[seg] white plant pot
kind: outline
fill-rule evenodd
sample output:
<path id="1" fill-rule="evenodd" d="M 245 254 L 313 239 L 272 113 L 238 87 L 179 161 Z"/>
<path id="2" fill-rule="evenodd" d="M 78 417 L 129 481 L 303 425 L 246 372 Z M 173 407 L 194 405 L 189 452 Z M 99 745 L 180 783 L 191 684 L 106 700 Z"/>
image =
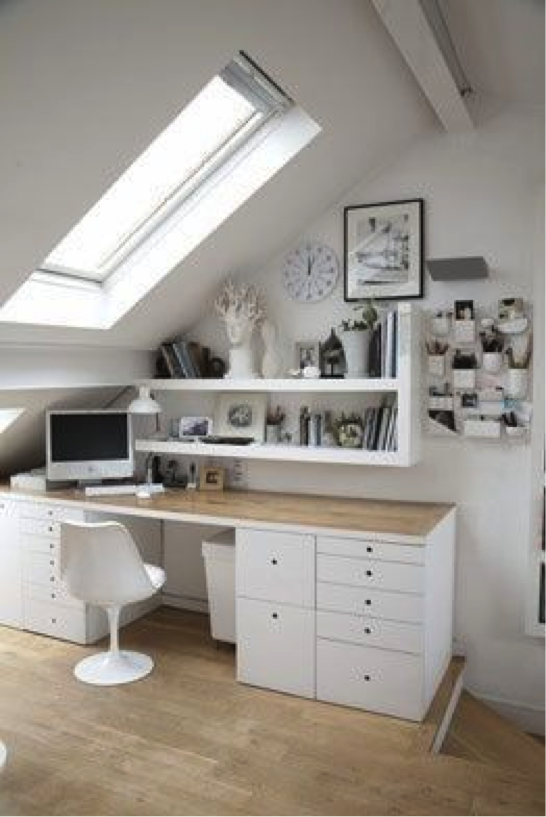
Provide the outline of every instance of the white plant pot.
<path id="1" fill-rule="evenodd" d="M 503 359 L 502 353 L 498 352 L 483 352 L 482 363 L 484 371 L 491 374 L 498 374 L 501 370 Z"/>
<path id="2" fill-rule="evenodd" d="M 254 360 L 252 348 L 248 345 L 242 345 L 244 346 L 232 347 L 229 352 L 229 361 L 230 365 L 228 373 L 225 375 L 226 379 L 254 379 L 259 377 L 254 369 Z"/>
<path id="3" fill-rule="evenodd" d="M 527 369 L 516 369 L 512 368 L 507 370 L 506 379 L 505 393 L 508 398 L 515 399 L 522 399 L 526 397 L 528 392 L 529 378 Z"/>
<path id="4" fill-rule="evenodd" d="M 345 331 L 342 335 L 342 341 L 345 357 L 347 369 L 345 377 L 350 378 L 366 377 L 368 370 L 368 363 L 370 330 L 356 330 L 354 331 Z"/>

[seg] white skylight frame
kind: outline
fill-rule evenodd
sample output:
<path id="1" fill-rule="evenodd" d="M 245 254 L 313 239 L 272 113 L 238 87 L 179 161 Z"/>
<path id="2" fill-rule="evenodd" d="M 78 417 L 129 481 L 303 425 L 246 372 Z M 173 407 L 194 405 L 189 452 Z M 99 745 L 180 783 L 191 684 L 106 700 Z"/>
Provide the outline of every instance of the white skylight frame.
<path id="1" fill-rule="evenodd" d="M 97 329 L 109 329 L 211 234 L 247 200 L 318 135 L 321 127 L 289 98 L 246 57 L 242 56 L 231 62 L 227 70 L 237 72 L 234 82 L 240 82 L 248 73 L 259 82 L 247 84 L 246 93 L 257 95 L 262 105 L 262 94 L 276 96 L 275 111 L 217 162 L 191 188 L 181 191 L 155 220 L 151 218 L 146 230 L 120 255 L 105 282 L 97 282 L 73 275 L 35 271 L 0 309 L 0 322 Z"/>
<path id="2" fill-rule="evenodd" d="M 102 284 L 119 269 L 120 264 L 146 241 L 158 227 L 235 154 L 246 145 L 259 130 L 293 104 L 247 57 L 240 55 L 212 79 L 133 163 L 53 250 L 41 265 L 38 272 Z"/>

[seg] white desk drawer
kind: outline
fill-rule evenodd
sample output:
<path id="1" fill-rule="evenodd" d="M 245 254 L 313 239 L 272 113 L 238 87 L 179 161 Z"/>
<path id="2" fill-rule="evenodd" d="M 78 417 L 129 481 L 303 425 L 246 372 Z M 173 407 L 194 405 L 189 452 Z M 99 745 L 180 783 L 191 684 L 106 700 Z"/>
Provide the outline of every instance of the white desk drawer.
<path id="1" fill-rule="evenodd" d="M 419 623 L 423 621 L 423 614 L 424 608 L 423 597 L 418 595 L 372 590 L 364 588 L 317 582 L 317 609 L 323 610 L 361 615 L 377 618 L 383 618 L 402 622 Z"/>
<path id="2" fill-rule="evenodd" d="M 239 598 L 237 602 L 237 677 L 241 682 L 307 697 L 315 697 L 315 615 L 314 610 Z"/>
<path id="3" fill-rule="evenodd" d="M 420 625 L 410 624 L 364 616 L 356 616 L 343 613 L 328 612 L 318 610 L 316 624 L 318 637 L 338 641 L 343 641 L 368 646 L 419 654 L 423 653 L 423 629 Z"/>
<path id="4" fill-rule="evenodd" d="M 24 627 L 28 630 L 79 643 L 86 643 L 86 621 L 85 612 L 77 610 L 72 607 L 63 606 L 54 602 L 49 603 L 45 601 L 32 599 L 25 599 L 24 608 Z"/>
<path id="5" fill-rule="evenodd" d="M 401 545 L 383 542 L 376 542 L 364 539 L 352 539 L 348 538 L 317 536 L 317 552 L 342 556 L 415 564 L 424 564 L 425 556 L 425 547 L 418 545 Z"/>
<path id="6" fill-rule="evenodd" d="M 62 582 L 53 582 L 50 586 L 41 584 L 25 584 L 23 591 L 25 599 L 35 600 L 45 602 L 52 604 L 59 604 L 74 607 L 83 612 L 86 606 L 83 602 L 71 596 Z"/>
<path id="7" fill-rule="evenodd" d="M 412 720 L 420 720 L 424 714 L 423 663 L 421 657 L 399 652 L 395 652 L 318 639 L 317 645 L 317 699 L 370 710 Z"/>
<path id="8" fill-rule="evenodd" d="M 38 503 L 20 502 L 21 511 L 20 516 L 25 519 L 59 521 L 82 521 L 84 518 L 84 510 L 62 505 L 49 505 L 45 503 Z"/>
<path id="9" fill-rule="evenodd" d="M 59 542 L 60 536 L 60 522 L 48 519 L 21 518 L 20 523 L 20 532 L 25 535 L 40 536 L 52 539 Z"/>
<path id="10" fill-rule="evenodd" d="M 49 585 L 60 580 L 60 564 L 58 555 L 52 553 L 30 552 L 24 553 L 23 568 L 23 572 L 24 582 L 28 584 L 42 584 Z"/>
<path id="11" fill-rule="evenodd" d="M 289 533 L 238 529 L 236 537 L 236 596 L 273 601 L 307 607 L 314 607 L 315 595 L 315 548 L 314 537 Z"/>
<path id="12" fill-rule="evenodd" d="M 419 565 L 385 562 L 334 556 L 326 554 L 317 554 L 317 581 L 328 582 L 403 592 L 420 593 L 424 592 L 424 568 Z"/>
<path id="13" fill-rule="evenodd" d="M 42 553 L 50 553 L 58 557 L 60 552 L 60 541 L 53 536 L 48 537 L 29 534 L 21 534 L 20 541 L 25 552 L 29 553 L 33 552 Z"/>

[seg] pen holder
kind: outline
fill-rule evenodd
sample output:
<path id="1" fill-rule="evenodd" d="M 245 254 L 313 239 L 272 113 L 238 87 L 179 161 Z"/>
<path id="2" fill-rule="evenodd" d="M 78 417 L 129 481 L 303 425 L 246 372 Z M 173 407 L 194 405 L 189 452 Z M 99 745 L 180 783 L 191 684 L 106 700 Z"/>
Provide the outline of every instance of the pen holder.
<path id="1" fill-rule="evenodd" d="M 501 352 L 484 352 L 482 358 L 482 365 L 485 372 L 492 374 L 498 374 L 502 368 L 503 356 Z"/>
<path id="2" fill-rule="evenodd" d="M 528 370 L 523 368 L 509 368 L 506 374 L 505 394 L 508 398 L 515 399 L 523 399 L 527 396 L 529 383 L 529 377 Z"/>
<path id="3" fill-rule="evenodd" d="M 431 376 L 443 377 L 445 373 L 445 355 L 428 355 L 428 371 Z"/>

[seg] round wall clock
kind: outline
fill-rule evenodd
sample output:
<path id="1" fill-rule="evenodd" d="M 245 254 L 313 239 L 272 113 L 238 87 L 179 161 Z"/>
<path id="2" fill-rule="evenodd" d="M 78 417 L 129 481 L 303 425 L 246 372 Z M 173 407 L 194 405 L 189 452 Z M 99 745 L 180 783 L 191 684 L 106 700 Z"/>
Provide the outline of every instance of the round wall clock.
<path id="1" fill-rule="evenodd" d="M 283 284 L 289 296 L 295 300 L 308 303 L 320 301 L 331 293 L 338 279 L 339 267 L 337 256 L 331 248 L 319 242 L 307 241 L 288 255 L 285 260 L 283 271 Z"/>

